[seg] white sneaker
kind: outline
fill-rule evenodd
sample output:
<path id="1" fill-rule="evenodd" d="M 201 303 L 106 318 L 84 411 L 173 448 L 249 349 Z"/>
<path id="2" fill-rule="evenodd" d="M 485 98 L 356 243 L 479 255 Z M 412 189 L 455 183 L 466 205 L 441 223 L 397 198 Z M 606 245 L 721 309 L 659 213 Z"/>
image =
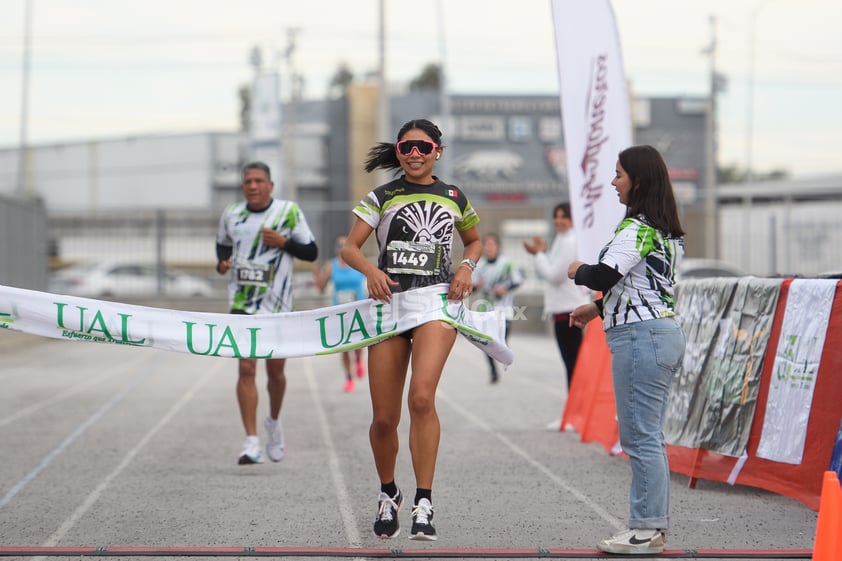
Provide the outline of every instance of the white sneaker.
<path id="1" fill-rule="evenodd" d="M 286 451 L 282 425 L 280 419 L 274 420 L 269 415 L 265 420 L 264 425 L 268 433 L 268 437 L 266 447 L 267 454 L 270 460 L 274 462 L 279 462 L 284 459 Z"/>
<path id="2" fill-rule="evenodd" d="M 619 554 L 646 554 L 661 553 L 665 547 L 666 537 L 662 531 L 655 529 L 630 529 L 619 533 L 598 543 L 597 548 L 603 552 Z"/>
<path id="3" fill-rule="evenodd" d="M 261 451 L 258 437 L 254 436 L 247 436 L 238 460 L 238 465 L 244 465 L 259 464 L 264 462 L 263 456 Z"/>

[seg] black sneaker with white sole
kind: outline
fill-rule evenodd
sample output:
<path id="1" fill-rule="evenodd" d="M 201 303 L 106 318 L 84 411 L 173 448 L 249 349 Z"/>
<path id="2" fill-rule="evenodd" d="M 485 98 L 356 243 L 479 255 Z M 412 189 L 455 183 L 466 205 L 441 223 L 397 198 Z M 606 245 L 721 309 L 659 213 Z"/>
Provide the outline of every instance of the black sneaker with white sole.
<path id="1" fill-rule="evenodd" d="M 402 506 L 404 498 L 399 489 L 397 493 L 393 498 L 384 492 L 380 492 L 378 503 L 378 513 L 373 526 L 374 535 L 379 538 L 386 539 L 393 538 L 399 535 L 400 531 L 400 526 L 398 518 L 398 513 Z"/>
<path id="2" fill-rule="evenodd" d="M 434 514 L 432 505 L 428 499 L 423 498 L 413 507 L 412 514 L 412 525 L 409 539 L 416 540 L 433 541 L 437 539 L 436 531 L 432 524 L 433 514 Z"/>

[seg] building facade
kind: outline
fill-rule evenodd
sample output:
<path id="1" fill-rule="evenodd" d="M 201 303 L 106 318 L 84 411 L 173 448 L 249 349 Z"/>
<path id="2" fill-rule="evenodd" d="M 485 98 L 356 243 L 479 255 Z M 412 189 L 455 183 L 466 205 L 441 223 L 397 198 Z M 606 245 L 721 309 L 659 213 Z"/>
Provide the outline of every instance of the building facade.
<path id="1" fill-rule="evenodd" d="M 241 198 L 239 172 L 250 156 L 248 135 L 240 132 L 206 132 L 191 134 L 154 135 L 31 146 L 21 159 L 18 149 L 0 150 L 0 193 L 17 193 L 18 165 L 23 162 L 25 195 L 42 199 L 52 220 L 65 219 L 60 238 L 54 240 L 57 254 L 73 261 L 67 220 L 79 227 L 94 223 L 96 215 L 119 214 L 125 221 L 142 213 L 177 212 L 182 214 L 166 226 L 171 234 L 188 221 L 185 213 L 215 216 L 227 203 Z M 464 189 L 483 217 L 483 230 L 505 235 L 504 251 L 518 253 L 522 238 L 535 234 L 551 236 L 549 214 L 554 204 L 567 199 L 567 164 L 562 135 L 560 102 L 557 96 L 454 95 L 448 99 L 449 114 L 442 115 L 440 94 L 430 91 L 391 96 L 389 102 L 390 135 L 409 119 L 423 117 L 437 122 L 443 130 L 445 155 L 436 168 L 443 179 Z M 362 166 L 368 151 L 378 140 L 378 91 L 374 84 L 351 84 L 339 98 L 313 101 L 297 101 L 294 108 L 285 107 L 283 114 L 295 116 L 284 123 L 282 170 L 273 170 L 277 196 L 291 195 L 301 204 L 318 238 L 328 240 L 347 232 L 352 222 L 351 207 L 383 179 L 382 175 L 365 173 Z M 695 217 L 701 213 L 704 178 L 704 99 L 686 98 L 637 99 L 633 105 L 635 143 L 653 143 L 664 155 L 679 194 L 688 231 L 699 232 Z M 688 253 L 700 253 L 702 236 L 688 236 Z M 144 223 L 162 224 L 159 213 Z M 147 245 L 156 246 L 163 242 L 149 239 Z M 176 253 L 190 255 L 188 249 Z"/>

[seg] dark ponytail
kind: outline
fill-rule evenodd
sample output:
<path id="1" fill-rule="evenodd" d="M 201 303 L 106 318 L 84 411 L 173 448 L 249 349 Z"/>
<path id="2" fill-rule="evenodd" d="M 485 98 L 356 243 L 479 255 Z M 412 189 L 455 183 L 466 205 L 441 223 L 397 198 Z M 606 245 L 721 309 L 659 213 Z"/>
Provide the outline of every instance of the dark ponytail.
<path id="1" fill-rule="evenodd" d="M 371 149 L 365 162 L 365 171 L 371 172 L 378 168 L 386 170 L 400 168 L 400 164 L 396 152 L 396 143 L 380 142 Z M 418 129 L 424 131 L 437 145 L 442 146 L 441 139 L 442 134 L 440 129 L 433 123 L 426 119 L 415 119 L 407 122 L 400 128 L 397 137 L 398 142 L 409 131 L 413 129 Z"/>
<path id="2" fill-rule="evenodd" d="M 378 168 L 385 169 L 392 169 L 399 168 L 400 164 L 396 152 L 396 143 L 380 142 L 369 151 L 365 164 L 365 172 L 371 172 Z"/>

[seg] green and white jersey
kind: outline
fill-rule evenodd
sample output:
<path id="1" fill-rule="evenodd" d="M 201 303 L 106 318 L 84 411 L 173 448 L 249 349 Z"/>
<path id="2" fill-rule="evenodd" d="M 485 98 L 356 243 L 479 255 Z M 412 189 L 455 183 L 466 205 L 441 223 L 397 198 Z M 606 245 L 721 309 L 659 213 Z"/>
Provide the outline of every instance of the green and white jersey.
<path id="1" fill-rule="evenodd" d="M 668 237 L 665 233 L 648 225 L 643 217 L 625 218 L 617 228 L 612 239 L 601 251 L 599 261 L 613 268 L 624 276 L 603 297 L 603 321 L 605 329 L 619 325 L 646 320 L 675 316 L 674 303 L 675 272 L 684 254 L 683 238 Z"/>
<path id="2" fill-rule="evenodd" d="M 500 253 L 494 261 L 490 261 L 485 257 L 481 258 L 472 276 L 474 287 L 481 283 L 483 287 L 474 289 L 474 300 L 478 305 L 479 311 L 500 310 L 505 311 L 505 319 L 511 321 L 514 316 L 514 290 L 523 283 L 524 277 L 521 271 L 515 266 L 511 260 Z M 499 286 L 507 290 L 500 298 L 496 295 L 495 291 Z"/>
<path id="3" fill-rule="evenodd" d="M 250 314 L 287 312 L 292 310 L 293 288 L 292 276 L 294 259 L 292 255 L 276 247 L 270 247 L 263 244 L 260 229 L 264 227 L 272 229 L 304 246 L 315 240 L 302 212 L 295 202 L 273 199 L 269 207 L 259 212 L 250 212 L 245 201 L 229 205 L 220 218 L 217 243 L 234 248 L 231 258 L 233 267 L 229 273 L 228 288 L 229 301 L 231 310 Z"/>
<path id="4" fill-rule="evenodd" d="M 371 226 L 375 231 L 379 248 L 378 267 L 401 285 L 392 290 L 397 292 L 451 281 L 454 274 L 452 264 L 452 244 L 455 231 L 467 231 L 479 223 L 479 218 L 465 194 L 459 188 L 444 183 L 437 179 L 431 185 L 421 185 L 409 182 L 403 176 L 372 190 L 353 210 L 354 214 Z"/>

